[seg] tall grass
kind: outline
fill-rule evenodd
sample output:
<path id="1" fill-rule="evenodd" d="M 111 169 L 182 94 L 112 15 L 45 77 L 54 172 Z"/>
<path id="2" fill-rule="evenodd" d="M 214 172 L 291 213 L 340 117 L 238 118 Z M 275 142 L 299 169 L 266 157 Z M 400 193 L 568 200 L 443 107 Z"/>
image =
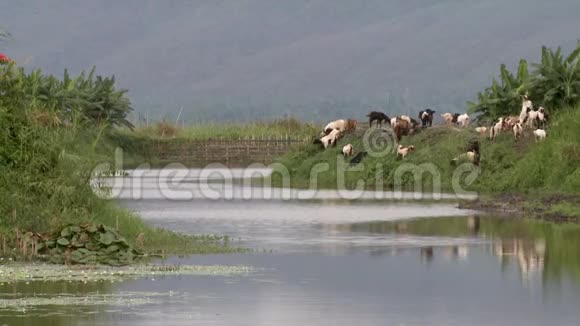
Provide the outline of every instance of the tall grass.
<path id="1" fill-rule="evenodd" d="M 134 131 L 134 135 L 139 137 L 154 138 L 180 138 L 201 140 L 206 139 L 221 139 L 278 138 L 283 137 L 303 139 L 311 136 L 318 131 L 319 127 L 311 123 L 306 123 L 293 118 L 287 118 L 270 121 L 247 123 L 209 123 L 190 125 L 183 127 L 167 121 L 163 121 L 147 126 L 139 126 Z"/>
<path id="2" fill-rule="evenodd" d="M 116 228 L 130 242 L 148 252 L 183 253 L 206 252 L 224 252 L 235 250 L 227 245 L 227 238 L 204 236 L 187 236 L 151 227 L 145 223 L 137 216 L 111 202 L 99 198 L 94 194 L 90 184 L 91 172 L 98 162 L 108 160 L 112 155 L 112 149 L 116 145 L 108 143 L 108 138 L 103 136 L 107 129 L 93 127 L 86 122 L 78 121 L 67 127 L 44 123 L 46 119 L 37 119 L 38 114 L 34 112 L 23 113 L 6 107 L 0 107 L 0 134 L 3 141 L 0 152 L 0 237 L 10 245 L 18 232 L 25 232 L 29 231 L 48 235 L 60 231 L 65 225 L 90 223 L 103 224 Z"/>

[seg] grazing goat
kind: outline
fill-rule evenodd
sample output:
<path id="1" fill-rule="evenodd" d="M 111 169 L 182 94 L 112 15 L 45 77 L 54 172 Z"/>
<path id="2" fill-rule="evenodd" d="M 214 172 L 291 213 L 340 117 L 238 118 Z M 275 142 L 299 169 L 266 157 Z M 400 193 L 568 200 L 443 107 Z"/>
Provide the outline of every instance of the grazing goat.
<path id="1" fill-rule="evenodd" d="M 396 136 L 397 142 L 400 142 L 402 136 L 406 136 L 410 134 L 410 132 L 411 134 L 413 129 L 411 127 L 410 122 L 409 122 L 405 120 L 398 120 L 395 124 L 394 128 L 394 132 Z"/>
<path id="2" fill-rule="evenodd" d="M 495 139 L 504 128 L 505 126 L 505 122 L 504 118 L 499 118 L 498 122 L 493 125 L 490 129 L 490 140 L 492 141 L 496 140 Z"/>
<path id="3" fill-rule="evenodd" d="M 479 166 L 480 160 L 480 146 L 479 141 L 475 140 L 473 140 L 468 143 L 467 149 L 466 147 L 466 152 L 451 160 L 451 165 L 455 166 L 458 162 L 463 161 L 468 161 L 472 163 L 476 166 Z"/>
<path id="4" fill-rule="evenodd" d="M 536 142 L 541 141 L 543 141 L 546 137 L 547 135 L 545 130 L 541 129 L 537 129 L 533 132 L 535 137 Z"/>
<path id="5" fill-rule="evenodd" d="M 375 111 L 373 111 L 366 115 L 369 119 L 369 127 L 372 127 L 373 122 L 376 121 L 377 121 L 376 125 L 382 127 L 382 123 L 386 121 L 387 122 L 391 120 L 387 115 L 381 112 Z"/>
<path id="6" fill-rule="evenodd" d="M 481 127 L 477 127 L 476 126 L 475 131 L 481 135 L 485 135 L 487 132 L 488 128 L 483 126 Z"/>
<path id="7" fill-rule="evenodd" d="M 538 116 L 539 112 L 535 110 L 531 109 L 529 109 L 527 113 L 526 124 L 528 128 L 534 128 L 534 124 L 537 122 L 538 122 Z"/>
<path id="8" fill-rule="evenodd" d="M 468 161 L 472 163 L 476 166 L 479 166 L 480 159 L 477 151 L 466 151 L 468 152 L 462 154 L 455 158 L 451 160 L 451 165 L 456 166 L 458 162 L 463 161 Z"/>
<path id="9" fill-rule="evenodd" d="M 465 127 L 469 125 L 470 118 L 468 114 L 466 113 L 460 115 L 456 118 L 457 122 L 457 123 L 461 125 L 461 127 Z"/>
<path id="10" fill-rule="evenodd" d="M 353 166 L 359 163 L 366 157 L 368 153 L 366 152 L 360 152 L 352 158 L 349 163 L 349 166 Z"/>
<path id="11" fill-rule="evenodd" d="M 444 119 L 444 123 L 449 124 L 453 122 L 453 115 L 450 113 L 443 113 L 445 114 L 441 114 L 442 118 Z"/>
<path id="12" fill-rule="evenodd" d="M 329 134 L 330 134 L 332 130 L 339 130 L 340 132 L 344 132 L 352 130 L 355 130 L 357 125 L 357 121 L 356 120 L 348 119 L 340 119 L 331 122 L 327 124 L 323 130 L 324 134 L 328 135 Z"/>
<path id="13" fill-rule="evenodd" d="M 395 117 L 390 119 L 391 127 L 394 129 L 399 122 L 405 122 L 409 124 L 411 129 L 415 128 L 419 124 L 417 120 L 413 119 L 408 116 L 404 115 L 400 115 L 402 116 Z"/>
<path id="14" fill-rule="evenodd" d="M 414 146 L 412 145 L 405 147 L 404 146 L 399 144 L 397 151 L 397 157 L 401 156 L 403 159 L 412 151 L 414 151 Z"/>
<path id="15" fill-rule="evenodd" d="M 419 112 L 418 118 L 422 123 L 422 127 L 425 128 L 427 127 L 427 124 L 430 128 L 432 126 L 433 116 L 436 111 L 432 110 L 429 108 L 427 109 Z"/>
<path id="16" fill-rule="evenodd" d="M 333 129 L 330 133 L 324 136 L 319 139 L 314 140 L 313 144 L 321 144 L 325 149 L 329 147 L 330 146 L 335 146 L 337 142 L 343 134 L 337 129 Z"/>
<path id="17" fill-rule="evenodd" d="M 353 155 L 353 148 L 352 144 L 348 144 L 344 146 L 342 150 L 342 153 L 345 158 Z"/>
<path id="18" fill-rule="evenodd" d="M 516 141 L 523 136 L 523 128 L 521 124 L 519 123 L 515 123 L 513 127 L 513 133 L 515 141 Z"/>

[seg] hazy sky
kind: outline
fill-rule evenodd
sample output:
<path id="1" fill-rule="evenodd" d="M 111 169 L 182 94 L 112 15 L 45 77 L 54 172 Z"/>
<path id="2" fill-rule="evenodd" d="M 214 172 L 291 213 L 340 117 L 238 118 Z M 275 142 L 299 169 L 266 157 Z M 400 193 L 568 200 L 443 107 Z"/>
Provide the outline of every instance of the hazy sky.
<path id="1" fill-rule="evenodd" d="M 190 120 L 271 118 L 289 114 L 303 118 L 320 120 L 332 116 L 349 116 L 362 119 L 372 106 L 390 113 L 414 113 L 428 106 L 447 111 L 465 111 L 464 103 L 490 82 L 502 62 L 513 67 L 520 57 L 537 60 L 542 45 L 572 47 L 580 36 L 580 0 L 545 1 L 541 0 L 446 0 L 434 1 L 412 0 L 295 0 L 289 1 L 243 0 L 168 1 L 138 0 L 111 1 L 29 0 L 21 2 L 2 0 L 0 4 L 0 26 L 13 34 L 13 39 L 0 45 L 0 49 L 28 68 L 39 67 L 48 72 L 61 75 L 65 67 L 76 73 L 95 64 L 99 73 L 116 75 L 120 85 L 130 89 L 130 96 L 137 110 L 158 117 L 176 114 L 182 105 L 185 116 Z"/>

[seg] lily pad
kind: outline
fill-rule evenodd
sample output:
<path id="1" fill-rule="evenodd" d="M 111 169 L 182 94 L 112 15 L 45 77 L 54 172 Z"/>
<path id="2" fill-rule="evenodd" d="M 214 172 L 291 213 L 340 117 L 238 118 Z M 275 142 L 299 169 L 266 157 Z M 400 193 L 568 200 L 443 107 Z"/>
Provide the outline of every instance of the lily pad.
<path id="1" fill-rule="evenodd" d="M 68 246 L 70 244 L 69 240 L 64 237 L 62 237 L 57 240 L 57 243 L 62 246 Z"/>
<path id="2" fill-rule="evenodd" d="M 112 244 L 113 241 L 115 241 L 115 238 L 113 234 L 109 232 L 105 232 L 100 234 L 99 242 L 104 245 L 108 246 L 108 245 Z"/>

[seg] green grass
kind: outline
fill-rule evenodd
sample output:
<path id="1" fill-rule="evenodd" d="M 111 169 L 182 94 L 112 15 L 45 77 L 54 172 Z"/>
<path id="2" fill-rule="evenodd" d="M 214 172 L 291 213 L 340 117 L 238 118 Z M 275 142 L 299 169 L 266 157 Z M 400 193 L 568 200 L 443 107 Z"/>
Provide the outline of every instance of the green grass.
<path id="1" fill-rule="evenodd" d="M 441 176 L 441 191 L 453 191 L 452 181 L 457 169 L 449 163 L 452 159 L 465 151 L 468 141 L 475 139 L 480 141 L 482 151 L 480 169 L 472 168 L 479 171 L 479 176 L 471 182 L 466 178 L 468 171 L 459 178 L 462 189 L 484 193 L 514 192 L 531 194 L 558 192 L 580 194 L 580 115 L 580 109 L 567 109 L 560 112 L 553 120 L 547 131 L 549 137 L 543 142 L 536 144 L 531 131 L 527 131 L 524 139 L 514 143 L 511 133 L 501 134 L 493 144 L 489 139 L 474 132 L 472 128 L 461 129 L 456 127 L 436 126 L 402 138 L 402 145 L 414 145 L 416 149 L 404 160 L 397 160 L 394 149 L 383 157 L 368 156 L 355 168 L 344 168 L 345 162 L 341 155 L 342 146 L 351 142 L 356 152 L 364 150 L 362 131 L 343 137 L 335 147 L 323 150 L 317 145 L 307 144 L 297 148 L 277 161 L 289 170 L 291 187 L 308 187 L 312 168 L 320 164 L 328 164 L 328 170 L 318 174 L 318 188 L 338 188 L 337 176 L 344 174 L 346 188 L 352 188 L 362 181 L 366 189 L 394 189 L 397 169 L 406 162 L 415 165 L 416 171 L 427 171 L 433 167 Z M 420 186 L 418 190 L 433 191 L 433 178 L 428 172 L 418 176 Z M 410 172 L 400 176 L 400 189 L 405 190 L 415 189 L 415 180 Z M 280 175 L 274 174 L 272 179 L 273 185 L 282 186 L 282 181 Z"/>
<path id="2" fill-rule="evenodd" d="M 230 252 L 241 250 L 231 246 L 227 237 L 206 235 L 190 236 L 152 227 L 143 222 L 137 215 L 118 207 L 116 203 L 99 198 L 94 194 L 89 182 L 93 168 L 100 162 L 110 161 L 116 144 L 110 143 L 109 130 L 105 128 L 97 128 L 84 124 L 74 124 L 69 127 L 48 127 L 36 124 L 17 114 L 5 115 L 6 119 L 0 119 L 0 135 L 5 141 L 0 149 L 0 241 L 7 246 L 1 254 L 11 255 L 15 252 L 9 249 L 17 248 L 16 235 L 29 231 L 43 234 L 47 236 L 57 233 L 66 225 L 90 223 L 103 224 L 118 229 L 119 233 L 138 248 L 148 253 L 178 254 Z M 11 112 L 5 109 L 0 110 L 0 114 Z"/>
<path id="3" fill-rule="evenodd" d="M 557 203 L 559 204 L 552 205 L 550 208 L 550 212 L 554 213 L 555 214 L 559 214 L 565 216 L 580 216 L 580 204 L 578 203 Z"/>
<path id="4" fill-rule="evenodd" d="M 270 121 L 248 123 L 209 123 L 190 125 L 183 127 L 164 121 L 157 123 L 147 127 L 144 126 L 138 127 L 132 133 L 125 132 L 138 137 L 145 138 L 179 138 L 195 140 L 216 139 L 240 139 L 263 138 L 280 138 L 303 139 L 308 138 L 320 131 L 318 127 L 311 123 L 303 122 L 293 118 L 287 118 Z"/>

